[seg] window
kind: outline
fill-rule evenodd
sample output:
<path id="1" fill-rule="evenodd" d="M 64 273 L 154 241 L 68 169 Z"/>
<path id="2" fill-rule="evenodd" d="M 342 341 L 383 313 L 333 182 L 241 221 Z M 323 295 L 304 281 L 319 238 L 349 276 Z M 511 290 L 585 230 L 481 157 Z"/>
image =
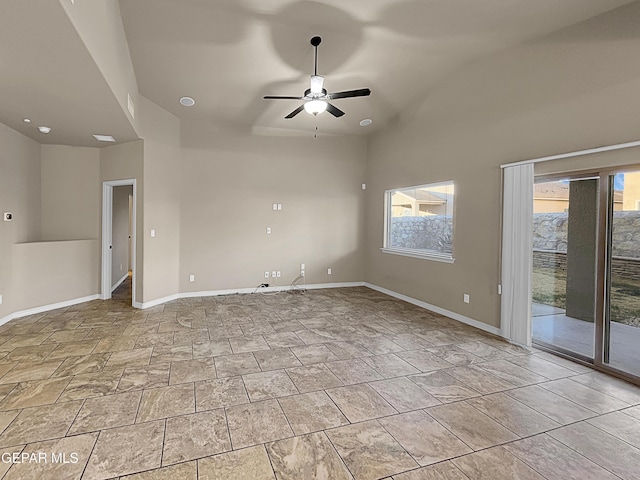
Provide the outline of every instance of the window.
<path id="1" fill-rule="evenodd" d="M 453 257 L 454 183 L 450 181 L 441 183 L 389 190 L 385 191 L 385 232 L 383 252 L 432 259 L 452 263 Z"/>

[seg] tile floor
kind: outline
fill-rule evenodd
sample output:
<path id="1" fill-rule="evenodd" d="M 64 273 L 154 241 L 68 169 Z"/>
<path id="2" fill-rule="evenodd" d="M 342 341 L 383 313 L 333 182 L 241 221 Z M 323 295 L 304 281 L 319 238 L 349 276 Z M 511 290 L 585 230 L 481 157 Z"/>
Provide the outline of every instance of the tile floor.
<path id="1" fill-rule="evenodd" d="M 186 299 L 142 311 L 132 309 L 125 285 L 110 302 L 97 301 L 16 320 L 0 327 L 0 474 L 4 479 L 250 480 L 378 479 L 411 480 L 442 479 L 640 479 L 640 389 L 539 350 L 527 351 L 465 325 L 362 287 L 270 296 L 258 294 Z"/>

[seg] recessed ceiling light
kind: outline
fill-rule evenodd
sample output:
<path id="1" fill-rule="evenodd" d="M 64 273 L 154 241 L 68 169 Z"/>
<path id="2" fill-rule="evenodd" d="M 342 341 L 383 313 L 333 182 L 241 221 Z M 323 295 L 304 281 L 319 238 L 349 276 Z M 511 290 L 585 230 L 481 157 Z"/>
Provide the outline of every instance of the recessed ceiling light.
<path id="1" fill-rule="evenodd" d="M 359 122 L 360 126 L 364 127 L 367 126 L 371 125 L 373 122 L 371 119 L 367 118 L 365 119 L 364 119 Z"/>
<path id="2" fill-rule="evenodd" d="M 27 123 L 31 123 L 31 120 L 29 118 L 25 118 L 24 117 L 23 122 Z"/>
<path id="3" fill-rule="evenodd" d="M 106 135 L 94 134 L 93 136 L 97 141 L 106 142 L 114 142 L 116 141 L 114 137 L 110 135 Z"/>
<path id="4" fill-rule="evenodd" d="M 180 103 L 180 104 L 186 107 L 190 107 L 194 105 L 195 105 L 195 101 L 193 98 L 186 96 L 179 99 Z"/>
<path id="5" fill-rule="evenodd" d="M 39 126 L 38 129 L 41 133 L 46 134 L 50 133 L 51 129 L 50 127 L 44 126 Z"/>

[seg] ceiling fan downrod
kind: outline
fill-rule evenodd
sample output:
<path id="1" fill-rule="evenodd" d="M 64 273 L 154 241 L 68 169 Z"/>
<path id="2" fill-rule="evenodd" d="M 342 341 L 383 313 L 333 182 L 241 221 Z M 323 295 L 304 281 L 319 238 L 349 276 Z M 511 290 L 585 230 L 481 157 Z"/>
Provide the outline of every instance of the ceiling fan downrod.
<path id="1" fill-rule="evenodd" d="M 314 76 L 317 76 L 317 72 L 318 54 L 317 48 L 321 42 L 322 41 L 321 37 L 317 36 L 315 36 L 311 38 L 310 42 L 312 46 L 313 46 L 315 51 L 314 60 Z"/>

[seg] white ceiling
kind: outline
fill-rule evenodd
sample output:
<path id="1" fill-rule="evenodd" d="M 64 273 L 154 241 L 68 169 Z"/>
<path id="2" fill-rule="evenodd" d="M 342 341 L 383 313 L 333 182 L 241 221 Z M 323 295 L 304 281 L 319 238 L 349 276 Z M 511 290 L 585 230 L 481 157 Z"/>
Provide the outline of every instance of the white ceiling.
<path id="1" fill-rule="evenodd" d="M 120 8 L 140 93 L 181 118 L 271 135 L 306 135 L 318 128 L 324 134 L 367 134 L 378 130 L 459 67 L 490 53 L 571 25 L 631 2 L 627 0 L 337 0 L 308 1 L 274 0 L 119 0 Z M 40 141 L 96 146 L 85 137 L 90 133 L 111 133 L 123 142 L 136 136 L 60 6 L 52 0 L 3 0 L 0 11 L 0 121 Z M 303 113 L 287 121 L 283 117 L 300 105 L 300 101 L 262 100 L 263 95 L 303 95 L 313 69 L 313 48 L 308 42 L 313 35 L 321 36 L 318 73 L 325 76 L 325 86 L 330 92 L 371 87 L 371 97 L 334 100 L 335 105 L 347 113 L 338 119 L 326 113 L 315 117 Z M 36 122 L 49 123 L 55 130 L 46 138 L 21 122 L 24 116 L 32 116 Z M 196 107 L 184 108 L 177 101 L 184 94 L 196 98 Z M 363 129 L 358 124 L 362 118 L 373 118 L 374 124 Z"/>

